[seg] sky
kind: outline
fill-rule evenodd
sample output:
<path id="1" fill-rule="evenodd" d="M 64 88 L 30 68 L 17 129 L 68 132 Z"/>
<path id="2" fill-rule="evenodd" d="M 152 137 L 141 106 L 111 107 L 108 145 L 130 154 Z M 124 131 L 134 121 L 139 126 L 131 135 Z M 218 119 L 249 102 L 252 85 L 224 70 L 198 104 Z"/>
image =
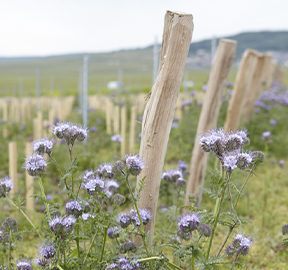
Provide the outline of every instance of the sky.
<path id="1" fill-rule="evenodd" d="M 75 53 L 107 52 L 122 49 L 145 47 L 152 44 L 156 38 L 161 41 L 166 10 L 181 11 L 192 14 L 194 19 L 194 28 L 192 42 L 211 38 L 212 36 L 221 37 L 249 31 L 272 30 L 270 31 L 283 30 L 288 31 L 288 0 L 148 0 L 10 0 L 0 0 L 0 57 L 29 56 L 44 56 Z"/>

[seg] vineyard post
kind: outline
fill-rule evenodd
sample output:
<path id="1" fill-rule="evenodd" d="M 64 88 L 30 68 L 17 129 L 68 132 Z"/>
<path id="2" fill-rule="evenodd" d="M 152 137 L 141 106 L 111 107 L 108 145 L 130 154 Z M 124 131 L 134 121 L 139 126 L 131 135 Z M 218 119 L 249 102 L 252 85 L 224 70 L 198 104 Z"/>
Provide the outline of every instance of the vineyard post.
<path id="1" fill-rule="evenodd" d="M 200 206 L 202 198 L 202 187 L 204 183 L 206 167 L 209 155 L 203 151 L 199 143 L 198 135 L 202 134 L 211 129 L 216 127 L 218 116 L 222 102 L 222 98 L 224 93 L 225 85 L 234 57 L 237 43 L 232 40 L 222 39 L 219 43 L 214 59 L 212 68 L 210 74 L 204 101 L 201 112 L 198 124 L 196 138 L 195 136 L 194 146 L 191 159 L 189 178 L 187 182 L 185 201 L 185 205 L 190 205 L 188 195 L 193 194 L 196 196 L 197 200 L 196 205 Z"/>
<path id="2" fill-rule="evenodd" d="M 27 170 L 25 170 L 26 180 L 26 207 L 27 211 L 34 211 L 34 199 L 35 198 L 31 197 L 34 193 L 34 181 L 33 177 L 28 174 Z M 26 156 L 30 155 L 32 154 L 31 143 L 27 142 L 26 143 Z"/>
<path id="3" fill-rule="evenodd" d="M 243 109 L 246 99 L 247 93 L 251 84 L 252 77 L 255 71 L 257 60 L 258 54 L 256 50 L 246 49 L 242 57 L 241 63 L 239 69 L 237 73 L 233 94 L 228 107 L 224 128 L 225 131 L 236 130 L 239 126 L 242 113 Z"/>
<path id="4" fill-rule="evenodd" d="M 193 27 L 193 18 L 192 14 L 177 12 L 167 11 L 165 16 L 162 43 L 162 47 L 159 62 L 159 72 L 150 93 L 150 97 L 145 108 L 142 124 L 142 136 L 140 150 L 140 155 L 146 163 L 144 168 L 137 178 L 137 187 L 139 188 L 140 181 L 145 177 L 146 184 L 141 193 L 138 203 L 139 208 L 146 208 L 151 211 L 152 217 L 151 222 L 144 227 L 146 231 L 150 230 L 151 240 L 153 239 L 157 205 L 159 194 L 159 190 L 166 151 L 177 99 L 179 92 L 185 66 L 187 56 L 192 37 Z"/>
<path id="5" fill-rule="evenodd" d="M 131 117 L 130 124 L 129 145 L 129 149 L 132 153 L 134 151 L 135 145 L 135 139 L 136 123 L 137 110 L 136 106 L 132 106 L 131 109 Z"/>
<path id="6" fill-rule="evenodd" d="M 16 142 L 9 142 L 9 146 L 8 144 L 9 150 L 9 175 L 12 179 L 14 186 L 12 190 L 11 188 L 10 195 L 12 199 L 13 197 L 15 192 L 17 192 L 17 146 Z"/>
<path id="7" fill-rule="evenodd" d="M 121 156 L 124 157 L 126 153 L 126 128 L 127 124 L 126 121 L 127 123 L 126 116 L 127 118 L 126 108 L 124 105 L 121 109 L 121 139 L 122 137 L 121 146 Z"/>

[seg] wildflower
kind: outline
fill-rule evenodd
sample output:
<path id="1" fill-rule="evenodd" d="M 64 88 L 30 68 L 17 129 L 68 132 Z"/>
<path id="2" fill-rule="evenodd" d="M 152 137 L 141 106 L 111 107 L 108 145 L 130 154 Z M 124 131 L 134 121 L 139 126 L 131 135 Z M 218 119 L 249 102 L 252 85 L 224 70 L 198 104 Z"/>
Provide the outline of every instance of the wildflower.
<path id="1" fill-rule="evenodd" d="M 288 234 L 288 224 L 286 224 L 282 226 L 282 233 L 283 235 Z"/>
<path id="2" fill-rule="evenodd" d="M 270 135 L 271 135 L 270 131 L 266 131 L 262 133 L 262 139 L 265 141 L 269 141 L 270 139 Z"/>
<path id="3" fill-rule="evenodd" d="M 105 164 L 100 164 L 97 170 L 97 174 L 98 173 L 100 177 L 107 178 L 113 179 L 112 178 L 114 177 L 113 166 L 111 163 L 103 163 Z"/>
<path id="4" fill-rule="evenodd" d="M 87 222 L 89 218 L 90 217 L 94 218 L 95 216 L 96 215 L 92 215 L 89 213 L 82 213 L 82 217 L 83 221 Z"/>
<path id="5" fill-rule="evenodd" d="M 55 143 L 55 139 L 49 140 L 49 138 L 41 138 L 43 139 L 38 139 L 32 142 L 32 147 L 33 151 L 39 155 L 43 155 L 45 153 L 49 155 L 52 153 L 52 148 Z"/>
<path id="6" fill-rule="evenodd" d="M 94 126 L 93 125 L 90 129 L 90 132 L 96 132 L 97 130 L 98 129 Z"/>
<path id="7" fill-rule="evenodd" d="M 123 213 L 118 217 L 118 222 L 119 222 L 121 227 L 123 228 L 127 228 L 131 223 L 131 216 L 129 214 Z"/>
<path id="8" fill-rule="evenodd" d="M 117 264 L 113 263 L 111 264 L 108 266 L 107 266 L 105 270 L 119 270 L 120 269 Z"/>
<path id="9" fill-rule="evenodd" d="M 124 243 L 120 246 L 119 251 L 122 254 L 128 253 L 126 252 L 131 252 L 135 253 L 137 251 L 137 247 L 136 244 L 131 241 L 129 241 Z"/>
<path id="10" fill-rule="evenodd" d="M 3 223 L 2 224 L 3 229 L 7 231 L 17 232 L 18 230 L 18 224 L 16 220 L 17 219 L 10 218 L 12 217 L 7 217 Z"/>
<path id="11" fill-rule="evenodd" d="M 25 162 L 22 167 L 26 169 L 28 174 L 32 176 L 39 176 L 43 174 L 45 172 L 47 165 L 46 158 L 45 160 L 44 156 L 34 153 L 32 156 L 28 156 L 25 160 Z"/>
<path id="12" fill-rule="evenodd" d="M 92 179 L 85 183 L 83 185 L 86 190 L 86 192 L 90 195 L 94 195 L 99 192 L 102 192 L 104 188 L 104 181 L 100 178 L 97 175 L 95 179 Z"/>
<path id="13" fill-rule="evenodd" d="M 226 87 L 228 88 L 232 88 L 233 87 L 233 83 L 229 81 L 227 82 L 226 83 Z"/>
<path id="14" fill-rule="evenodd" d="M 117 134 L 115 136 L 114 134 L 111 138 L 111 141 L 116 142 L 122 143 L 120 142 L 122 142 L 122 138 L 121 135 Z"/>
<path id="15" fill-rule="evenodd" d="M 184 107 L 189 105 L 192 104 L 193 100 L 192 102 L 192 99 L 187 99 L 189 100 L 186 100 L 181 103 L 181 107 Z"/>
<path id="16" fill-rule="evenodd" d="M 113 172 L 116 173 L 122 172 L 125 167 L 125 164 L 120 160 L 116 162 L 115 162 L 113 166 Z"/>
<path id="17" fill-rule="evenodd" d="M 251 154 L 252 157 L 256 165 L 263 162 L 265 158 L 265 156 L 263 152 L 259 151 L 253 151 Z"/>
<path id="18" fill-rule="evenodd" d="M 126 198 L 122 195 L 118 193 L 114 195 L 113 200 L 113 201 L 115 205 L 119 205 L 123 204 L 126 200 Z"/>
<path id="19" fill-rule="evenodd" d="M 258 114 L 262 111 L 258 108 L 255 108 L 255 113 Z"/>
<path id="20" fill-rule="evenodd" d="M 111 197 L 111 195 L 112 195 L 116 192 L 120 185 L 119 184 L 117 181 L 112 179 L 113 180 L 109 180 L 105 181 L 105 185 L 104 190 L 106 193 L 107 197 Z"/>
<path id="21" fill-rule="evenodd" d="M 178 129 L 179 127 L 180 126 L 176 123 L 172 123 L 171 128 L 174 129 Z"/>
<path id="22" fill-rule="evenodd" d="M 222 128 L 218 129 L 213 129 L 210 131 L 205 133 L 205 135 L 202 135 L 199 140 L 201 146 L 203 151 L 208 152 L 216 150 L 215 153 L 218 154 L 218 152 L 223 152 L 223 144 L 225 137 L 224 132 Z"/>
<path id="23" fill-rule="evenodd" d="M 31 263 L 31 262 L 26 261 L 28 260 L 22 260 L 24 261 L 19 261 L 17 264 L 17 270 L 32 270 Z"/>
<path id="24" fill-rule="evenodd" d="M 273 126 L 275 126 L 277 123 L 278 122 L 274 119 L 272 119 L 268 122 Z"/>
<path id="25" fill-rule="evenodd" d="M 134 270 L 133 264 L 132 266 L 128 259 L 124 258 L 120 258 L 119 260 L 118 258 L 119 269 L 122 270 Z"/>
<path id="26" fill-rule="evenodd" d="M 284 168 L 284 160 L 280 160 L 279 162 L 279 166 L 280 168 Z M 0 197 L 1 197 L 1 196 L 0 195 Z"/>
<path id="27" fill-rule="evenodd" d="M 49 264 L 49 260 L 42 258 L 37 258 L 36 261 L 36 265 L 43 267 L 44 267 Z"/>
<path id="28" fill-rule="evenodd" d="M 233 151 L 238 149 L 242 146 L 243 142 L 243 140 L 241 136 L 237 134 L 232 134 L 228 135 L 228 136 L 225 141 L 225 149 L 228 151 Z"/>
<path id="29" fill-rule="evenodd" d="M 183 178 L 181 177 L 177 179 L 176 184 L 177 186 L 181 187 L 186 184 L 186 180 Z"/>
<path id="30" fill-rule="evenodd" d="M 49 259 L 54 257 L 55 254 L 54 247 L 53 245 L 46 245 L 42 247 L 40 251 L 40 253 L 45 259 Z"/>
<path id="31" fill-rule="evenodd" d="M 134 156 L 131 152 L 130 155 L 126 154 L 126 161 L 127 169 L 128 173 L 130 173 L 135 176 L 139 175 L 144 167 L 145 164 L 143 160 L 140 158 L 138 153 L 135 155 Z"/>
<path id="32" fill-rule="evenodd" d="M 80 177 L 82 178 L 84 182 L 89 182 L 87 181 L 95 178 L 95 174 L 93 170 L 92 169 L 90 170 L 86 170 L 82 176 Z"/>
<path id="33" fill-rule="evenodd" d="M 205 93 L 207 90 L 207 84 L 205 84 L 202 86 L 202 89 Z"/>
<path id="34" fill-rule="evenodd" d="M 237 254 L 246 255 L 247 255 L 249 251 L 249 247 L 251 246 L 252 241 L 251 236 L 247 237 L 241 233 L 240 233 L 236 235 L 232 243 L 232 247 Z M 232 252 L 232 249 L 229 251 Z"/>
<path id="35" fill-rule="evenodd" d="M 242 170 L 243 170 L 249 167 L 249 166 L 252 161 L 252 159 L 251 154 L 250 154 L 243 152 L 244 153 L 239 153 L 237 156 L 237 167 Z"/>
<path id="36" fill-rule="evenodd" d="M 70 122 L 64 122 L 60 123 L 57 123 L 54 127 L 53 134 L 59 139 L 65 139 L 67 145 L 74 145 L 76 139 L 79 141 L 83 141 L 88 135 L 88 129 Z"/>
<path id="37" fill-rule="evenodd" d="M 211 227 L 206 224 L 202 224 L 197 227 L 197 231 L 198 231 L 200 235 L 204 235 L 206 237 L 210 237 L 212 232 L 212 231 Z"/>
<path id="38" fill-rule="evenodd" d="M 5 177 L 0 179 L 0 198 L 2 197 L 6 197 L 6 195 L 10 192 L 13 187 L 13 183 L 11 178 L 8 176 Z"/>
<path id="39" fill-rule="evenodd" d="M 49 223 L 50 230 L 56 234 L 65 234 L 70 232 L 73 230 L 76 220 L 73 216 L 67 216 L 61 217 L 55 216 Z"/>
<path id="40" fill-rule="evenodd" d="M 179 238 L 187 241 L 190 240 L 190 233 L 189 232 L 185 232 L 180 229 L 177 231 L 177 236 L 179 236 Z"/>
<path id="41" fill-rule="evenodd" d="M 200 222 L 200 219 L 197 213 L 193 213 L 192 215 L 188 214 L 187 214 L 183 216 L 179 219 L 178 225 L 181 231 L 185 232 L 186 233 L 196 230 Z"/>
<path id="42" fill-rule="evenodd" d="M 169 182 L 175 183 L 176 182 L 178 178 L 182 178 L 182 171 L 180 170 L 171 170 L 163 172 L 162 177 L 164 181 Z"/>
<path id="43" fill-rule="evenodd" d="M 170 239 L 170 241 L 173 245 L 174 242 L 175 244 L 180 243 L 180 238 L 178 237 L 174 237 L 173 235 Z"/>
<path id="44" fill-rule="evenodd" d="M 225 250 L 225 252 L 228 256 L 232 256 L 235 252 L 235 249 L 231 246 L 233 245 L 228 245 Z"/>
<path id="45" fill-rule="evenodd" d="M 74 201 L 71 201 L 66 204 L 66 209 L 65 207 L 66 212 L 68 215 L 72 215 L 77 218 L 81 215 L 83 211 L 82 207 L 78 201 L 76 200 L 72 200 Z"/>
<path id="46" fill-rule="evenodd" d="M 120 232 L 119 234 L 120 228 L 117 226 L 113 227 L 108 228 L 107 233 L 108 237 L 112 239 L 117 238 L 120 236 Z"/>
<path id="47" fill-rule="evenodd" d="M 180 160 L 179 159 L 178 164 L 177 170 L 183 171 L 181 172 L 183 173 L 188 167 L 187 163 L 183 162 L 185 161 Z"/>
<path id="48" fill-rule="evenodd" d="M 223 162 L 224 167 L 225 165 L 226 171 L 231 173 L 236 167 L 237 169 L 237 161 L 238 163 L 237 155 L 226 155 L 228 154 L 224 155 Z"/>

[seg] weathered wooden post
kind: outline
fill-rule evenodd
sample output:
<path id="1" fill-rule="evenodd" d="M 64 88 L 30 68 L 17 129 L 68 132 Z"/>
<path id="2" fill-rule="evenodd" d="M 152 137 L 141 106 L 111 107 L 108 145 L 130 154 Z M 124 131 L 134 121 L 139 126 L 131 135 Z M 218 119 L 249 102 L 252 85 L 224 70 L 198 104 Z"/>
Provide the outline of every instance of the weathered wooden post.
<path id="1" fill-rule="evenodd" d="M 126 153 L 126 134 L 127 122 L 126 117 L 127 119 L 126 111 L 126 107 L 123 106 L 121 109 L 121 139 L 122 137 L 121 146 L 121 157 L 124 157 Z"/>
<path id="2" fill-rule="evenodd" d="M 224 127 L 225 131 L 231 130 L 235 130 L 239 127 L 240 121 L 241 116 L 246 99 L 247 93 L 250 86 L 253 74 L 254 74 L 257 62 L 258 53 L 254 50 L 247 49 L 244 53 L 242 57 L 241 63 L 238 71 L 235 83 L 233 94 L 231 100 L 230 100 Z"/>
<path id="3" fill-rule="evenodd" d="M 225 87 L 225 83 L 229 73 L 234 57 L 237 43 L 235 41 L 223 39 L 219 43 L 213 63 L 208 82 L 207 89 L 197 128 L 197 135 L 202 134 L 211 129 L 216 127 L 218 117 L 221 105 Z M 193 194 L 197 197 L 197 205 L 200 206 L 202 198 L 202 192 L 201 188 L 204 183 L 206 167 L 209 155 L 203 151 L 199 143 L 198 137 L 196 136 L 190 164 L 190 171 L 189 178 L 186 189 L 185 205 L 190 205 L 188 195 Z"/>
<path id="4" fill-rule="evenodd" d="M 105 104 L 106 102 L 106 107 L 105 105 L 106 109 L 106 131 L 110 136 L 111 132 L 111 113 L 112 105 L 110 100 L 108 99 L 110 98 L 107 98 Z"/>
<path id="5" fill-rule="evenodd" d="M 157 77 L 159 64 L 159 56 L 158 52 L 159 53 L 157 37 L 155 37 L 154 45 L 153 50 L 153 83 L 154 83 Z"/>
<path id="6" fill-rule="evenodd" d="M 145 167 L 137 178 L 137 186 L 139 189 L 139 183 L 146 175 L 146 184 L 140 195 L 138 206 L 141 208 L 147 208 L 152 214 L 151 222 L 145 228 L 146 231 L 150 230 L 151 238 L 153 238 L 158 198 L 161 179 L 165 156 L 174 113 L 176 103 L 184 71 L 186 59 L 192 37 L 193 27 L 193 16 L 187 13 L 167 11 L 165 17 L 161 52 L 159 62 L 159 72 L 151 91 L 150 96 L 145 109 L 142 124 L 142 136 L 140 150 L 140 156 L 144 159 L 146 163 Z"/>
<path id="7" fill-rule="evenodd" d="M 244 121 L 248 121 L 253 117 L 254 113 L 254 102 L 256 101 L 260 94 L 262 87 L 261 83 L 262 83 L 263 72 L 264 64 L 264 55 L 259 53 L 256 66 L 247 95 L 246 101 L 243 110 L 243 119 Z"/>
<path id="8" fill-rule="evenodd" d="M 88 55 L 85 55 L 83 61 L 83 87 L 82 92 L 83 90 L 83 94 L 82 103 L 83 101 L 82 108 L 83 126 L 86 127 L 88 127 L 88 99 L 89 75 L 89 69 L 88 62 L 89 60 Z M 85 144 L 87 143 L 87 139 L 84 140 Z"/>
<path id="9" fill-rule="evenodd" d="M 34 211 L 34 199 L 35 198 L 31 197 L 34 193 L 34 184 L 33 177 L 28 174 L 26 169 L 26 209 L 29 211 Z M 32 154 L 31 143 L 27 142 L 26 143 L 26 156 L 30 155 Z"/>
<path id="10" fill-rule="evenodd" d="M 11 199 L 13 197 L 15 192 L 17 192 L 17 146 L 16 142 L 9 142 L 9 175 L 12 179 L 14 186 L 14 187 L 10 192 Z"/>
<path id="11" fill-rule="evenodd" d="M 129 149 L 132 153 L 134 151 L 135 145 L 135 138 L 136 124 L 137 110 L 136 106 L 132 106 L 131 109 L 131 117 L 130 126 L 129 143 Z"/>

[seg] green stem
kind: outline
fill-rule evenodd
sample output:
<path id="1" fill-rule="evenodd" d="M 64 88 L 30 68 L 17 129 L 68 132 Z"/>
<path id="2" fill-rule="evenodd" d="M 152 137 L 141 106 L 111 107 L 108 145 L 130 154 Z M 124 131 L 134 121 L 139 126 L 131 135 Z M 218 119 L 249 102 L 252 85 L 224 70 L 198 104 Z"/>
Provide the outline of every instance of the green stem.
<path id="1" fill-rule="evenodd" d="M 240 254 L 237 254 L 234 259 L 233 262 L 231 269 L 232 270 L 234 269 L 236 261 L 239 255 Z"/>
<path id="2" fill-rule="evenodd" d="M 11 262 L 10 258 L 11 254 L 11 242 L 12 234 L 10 229 L 10 236 L 9 243 L 8 258 L 8 264 L 9 270 L 11 270 Z"/>
<path id="3" fill-rule="evenodd" d="M 195 262 L 194 262 L 193 249 L 192 251 L 192 270 L 195 270 Z"/>
<path id="4" fill-rule="evenodd" d="M 32 227 L 36 232 L 41 240 L 43 241 L 43 239 L 39 232 L 33 223 L 21 208 L 17 206 L 14 203 L 9 197 L 6 197 L 11 204 L 21 212 L 24 217 L 25 217 Z"/>
<path id="5" fill-rule="evenodd" d="M 77 246 L 77 250 L 78 258 L 80 258 L 80 252 L 79 237 L 79 224 L 77 224 L 77 231 L 76 229 L 77 235 L 76 242 Z"/>
<path id="6" fill-rule="evenodd" d="M 150 262 L 156 260 L 163 260 L 163 258 L 161 257 L 147 257 L 149 258 L 145 258 L 137 260 L 139 263 Z M 173 263 L 172 263 L 169 261 L 165 261 L 165 263 L 166 263 L 174 268 L 181 270 L 183 269 L 181 268 Z"/>
<path id="7" fill-rule="evenodd" d="M 92 248 L 92 246 L 95 240 L 97 234 L 97 230 L 93 237 L 89 247 L 88 252 L 87 252 L 83 262 L 84 265 L 85 263 L 87 258 L 89 253 L 90 253 L 90 252 Z"/>
<path id="8" fill-rule="evenodd" d="M 58 263 L 57 266 L 60 270 L 64 270 L 63 269 Z"/>
<path id="9" fill-rule="evenodd" d="M 102 249 L 101 254 L 100 262 L 102 262 L 103 257 L 104 253 L 105 245 L 107 236 L 107 232 L 108 228 L 106 226 L 104 233 L 104 237 Z"/>
<path id="10" fill-rule="evenodd" d="M 237 224 L 237 221 L 236 221 L 233 226 L 230 227 L 228 232 L 221 246 L 218 251 L 216 256 L 219 256 L 222 250 L 229 238 L 233 230 Z"/>
<path id="11" fill-rule="evenodd" d="M 214 213 L 214 224 L 212 229 L 212 233 L 210 239 L 208 248 L 206 257 L 208 260 L 210 253 L 211 247 L 217 225 L 221 210 L 222 204 L 224 200 L 225 194 L 226 189 L 229 182 L 229 178 L 224 186 L 222 190 L 221 198 L 219 204 L 219 208 L 217 205 L 217 201 L 216 203 Z M 224 170 L 224 166 L 222 166 L 222 180 L 224 184 L 224 175 L 225 171 Z M 219 200 L 218 198 L 217 200 Z M 216 214 L 216 218 L 215 216 Z"/>
<path id="12" fill-rule="evenodd" d="M 49 210 L 48 205 L 46 201 L 46 196 L 44 190 L 43 184 L 41 178 L 41 176 L 38 177 L 39 180 L 39 184 L 41 189 L 42 197 L 44 197 L 45 201 L 44 203 L 46 208 L 48 218 L 51 220 L 51 216 Z"/>
<path id="13" fill-rule="evenodd" d="M 146 251 L 147 257 L 151 257 L 150 256 L 147 246 L 145 234 L 144 227 L 141 216 L 140 215 L 138 207 L 133 193 L 130 186 L 128 179 L 129 174 L 127 173 L 125 178 L 126 180 L 126 184 L 132 197 L 132 200 L 137 212 L 138 217 L 140 221 L 142 234 L 141 233 L 142 237 L 144 246 Z"/>
<path id="14" fill-rule="evenodd" d="M 59 165 L 55 159 L 50 155 L 52 154 L 48 154 L 49 157 L 55 164 L 62 177 L 63 177 L 63 174 Z"/>

